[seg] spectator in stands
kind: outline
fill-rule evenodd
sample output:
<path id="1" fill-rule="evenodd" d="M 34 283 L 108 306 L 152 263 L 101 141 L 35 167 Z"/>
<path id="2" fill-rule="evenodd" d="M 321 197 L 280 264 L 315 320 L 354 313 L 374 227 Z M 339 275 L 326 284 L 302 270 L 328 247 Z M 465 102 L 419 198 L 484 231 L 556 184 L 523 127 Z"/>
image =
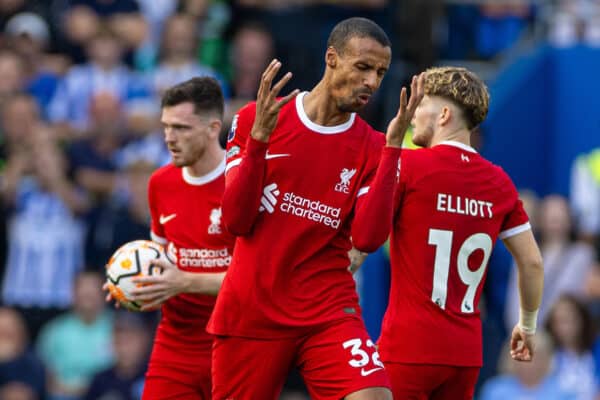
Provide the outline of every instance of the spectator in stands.
<path id="1" fill-rule="evenodd" d="M 43 365 L 37 356 L 29 350 L 29 334 L 22 316 L 13 309 L 2 307 L 0 311 L 0 399 L 7 400 L 12 396 L 16 399 L 16 393 L 23 393 L 23 399 L 43 399 L 46 393 L 45 372 Z M 24 394 L 30 396 L 25 398 Z"/>
<path id="2" fill-rule="evenodd" d="M 537 399 L 550 400 L 575 400 L 572 395 L 562 389 L 552 373 L 553 353 L 552 339 L 545 332 L 538 332 L 535 339 L 536 343 L 536 352 L 531 363 L 520 363 L 509 359 L 508 345 L 502 353 L 505 357 L 503 361 L 503 374 L 486 382 L 479 397 L 480 400 Z"/>
<path id="3" fill-rule="evenodd" d="M 6 49 L 0 49 L 0 105 L 8 98 L 22 91 L 25 87 L 25 74 L 24 76 L 25 64 L 23 59 L 19 54 L 12 50 Z"/>
<path id="4" fill-rule="evenodd" d="M 66 68 L 66 58 L 45 53 L 48 48 L 50 39 L 50 32 L 48 24 L 38 15 L 33 13 L 21 13 L 14 16 L 7 22 L 5 30 L 9 45 L 17 51 L 22 58 L 23 65 L 22 72 L 24 76 L 25 90 L 36 98 L 45 117 L 47 114 L 46 109 L 55 92 L 58 82 L 58 74 L 64 72 Z"/>
<path id="5" fill-rule="evenodd" d="M 550 43 L 557 47 L 569 47 L 581 43 L 596 47 L 600 46 L 600 2 L 593 0 L 558 0 L 550 4 L 546 3 L 549 9 L 547 13 L 548 32 L 548 36 Z"/>
<path id="6" fill-rule="evenodd" d="M 233 37 L 230 52 L 231 74 L 230 78 L 231 92 L 231 99 L 227 102 L 224 120 L 224 132 L 228 132 L 233 117 L 242 106 L 254 99 L 259 86 L 262 73 L 274 55 L 274 41 L 272 36 L 265 26 L 256 21 L 249 21 L 240 26 L 236 31 Z"/>
<path id="7" fill-rule="evenodd" d="M 199 37 L 198 27 L 195 20 L 191 16 L 184 14 L 177 14 L 170 17 L 165 24 L 159 57 L 159 63 L 155 70 L 151 73 L 152 87 L 156 95 L 160 97 L 164 91 L 170 87 L 196 76 L 211 76 L 217 78 L 221 83 L 225 98 L 228 98 L 228 90 L 225 86 L 222 78 L 214 71 L 210 68 L 202 65 L 198 62 L 197 53 L 197 45 Z"/>
<path id="8" fill-rule="evenodd" d="M 532 15 L 532 6 L 530 0 L 501 0 L 503 1 L 488 2 L 479 6 L 480 16 L 477 27 L 476 44 L 478 55 L 483 58 L 488 59 L 511 47 L 518 41 L 525 30 Z"/>
<path id="9" fill-rule="evenodd" d="M 570 194 L 571 205 L 573 209 L 577 225 L 576 228 L 580 237 L 587 242 L 594 243 L 600 247 L 600 148 L 596 148 L 586 154 L 582 154 L 577 157 L 573 164 L 571 173 Z"/>
<path id="10" fill-rule="evenodd" d="M 113 345 L 115 357 L 115 362 L 110 368 L 95 375 L 83 400 L 100 400 L 104 399 L 119 400 L 140 400 L 143 389 L 144 376 L 151 343 L 150 339 L 151 331 L 143 317 L 139 314 L 122 311 L 115 314 L 113 332 Z"/>
<path id="11" fill-rule="evenodd" d="M 140 11 L 138 3 L 134 0 L 69 0 L 67 8 L 63 10 L 64 18 L 64 27 L 63 32 L 64 40 L 68 45 L 63 49 L 72 55 L 75 62 L 80 63 L 85 61 L 86 54 L 82 50 L 92 38 L 96 36 L 103 29 L 103 25 L 108 26 L 116 35 L 119 41 L 123 46 L 123 51 L 132 55 L 130 51 L 142 45 L 148 34 L 148 27 Z"/>
<path id="12" fill-rule="evenodd" d="M 113 325 L 111 312 L 105 309 L 102 289 L 103 279 L 97 272 L 85 271 L 78 275 L 75 283 L 73 308 L 69 313 L 62 315 L 51 321 L 44 327 L 37 341 L 37 350 L 48 369 L 48 389 L 51 400 L 62 400 L 77 399 L 85 393 L 92 378 L 96 373 L 108 367 L 113 363 L 112 340 Z"/>
<path id="13" fill-rule="evenodd" d="M 0 398 L 4 400 L 40 400 L 40 398 L 31 387 L 27 385 L 20 382 L 11 382 L 1 387 L 0 388 Z"/>
<path id="14" fill-rule="evenodd" d="M 35 100 L 27 95 L 19 94 L 6 101 L 2 108 L 1 119 L 9 153 L 1 193 L 3 202 L 9 211 L 9 246 L 2 292 L 4 304 L 17 306 L 25 313 L 31 334 L 35 336 L 41 324 L 71 304 L 72 286 L 74 276 L 83 263 L 82 244 L 83 227 L 78 215 L 86 211 L 88 207 L 87 199 L 67 177 L 65 160 L 49 130 L 41 121 Z"/>
<path id="15" fill-rule="evenodd" d="M 568 202 L 564 197 L 557 195 L 550 195 L 543 199 L 540 206 L 538 232 L 540 248 L 544 259 L 544 293 L 539 313 L 539 320 L 545 320 L 551 307 L 562 294 L 569 293 L 579 295 L 583 293 L 586 279 L 593 264 L 595 255 L 592 247 L 584 243 L 573 240 L 573 227 Z M 506 326 L 513 326 L 518 320 L 518 312 L 519 308 L 517 292 L 518 286 L 515 270 L 513 269 L 508 289 L 506 316 Z"/>
<path id="16" fill-rule="evenodd" d="M 118 247 L 129 241 L 148 238 L 150 230 L 150 217 L 147 198 L 147 184 L 151 174 L 158 166 L 141 158 L 137 160 L 129 160 L 127 165 L 120 172 L 124 181 L 124 193 L 117 197 L 113 197 L 97 209 L 90 220 L 89 233 L 86 248 L 86 256 L 87 264 L 99 270 L 103 266 Z"/>
<path id="17" fill-rule="evenodd" d="M 85 46 L 90 58 L 88 63 L 72 67 L 60 83 L 49 106 L 49 116 L 51 121 L 55 123 L 62 123 L 62 129 L 72 128 L 79 134 L 89 126 L 90 117 L 89 113 L 92 99 L 100 93 L 108 93 L 116 97 L 122 104 L 128 114 L 148 111 L 146 107 L 152 108 L 148 89 L 139 78 L 122 63 L 121 58 L 123 48 L 119 39 L 110 29 L 100 29 Z"/>
<path id="18" fill-rule="evenodd" d="M 571 394 L 579 400 L 593 400 L 598 392 L 598 384 L 596 380 L 596 371 L 592 352 L 595 336 L 595 332 L 590 314 L 584 303 L 574 296 L 566 294 L 561 296 L 554 304 L 546 320 L 546 328 L 552 337 L 556 348 L 555 367 L 556 379 L 561 390 Z"/>

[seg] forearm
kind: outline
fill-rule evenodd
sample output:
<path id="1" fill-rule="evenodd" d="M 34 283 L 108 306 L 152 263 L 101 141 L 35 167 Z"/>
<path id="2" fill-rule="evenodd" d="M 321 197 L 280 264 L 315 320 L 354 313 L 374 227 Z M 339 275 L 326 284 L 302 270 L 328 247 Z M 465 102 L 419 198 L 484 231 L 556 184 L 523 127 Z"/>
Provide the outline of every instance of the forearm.
<path id="1" fill-rule="evenodd" d="M 89 206 L 89 203 L 86 196 L 82 194 L 77 192 L 73 186 L 65 180 L 58 182 L 55 186 L 55 191 L 56 193 L 73 213 L 80 214 L 88 210 Z"/>
<path id="2" fill-rule="evenodd" d="M 239 236 L 244 236 L 250 232 L 255 220 L 258 215 L 262 192 L 264 185 L 264 179 L 266 163 L 265 157 L 268 145 L 269 144 L 255 140 L 250 137 L 247 142 L 246 154 L 242 159 L 241 163 L 236 170 L 229 172 L 226 181 L 226 187 L 223 195 L 222 204 L 222 219 L 227 229 L 233 234 Z"/>
<path id="3" fill-rule="evenodd" d="M 540 257 L 540 262 L 522 266 L 518 270 L 518 282 L 520 297 L 520 305 L 522 310 L 529 311 L 534 311 L 538 310 L 541 304 L 543 289 L 544 273 Z"/>
<path id="4" fill-rule="evenodd" d="M 535 332 L 537 321 L 537 312 L 541 304 L 544 281 L 544 274 L 543 263 L 540 251 L 536 243 L 531 230 L 528 230 L 503 240 L 506 246 L 513 256 L 517 265 L 518 271 L 518 284 L 520 299 L 520 317 L 519 326 L 530 333 Z"/>
<path id="5" fill-rule="evenodd" d="M 222 283 L 225 276 L 225 272 L 217 273 L 197 273 L 185 272 L 186 280 L 186 286 L 184 290 L 185 293 L 194 293 L 217 296 Z"/>
<path id="6" fill-rule="evenodd" d="M 373 181 L 370 186 L 369 191 L 365 194 L 365 198 L 359 201 L 352 226 L 352 239 L 354 247 L 360 251 L 365 252 L 373 252 L 384 243 L 388 236 L 392 225 L 394 192 L 397 185 L 397 172 L 398 162 L 401 151 L 399 148 L 385 147 L 382 152 L 378 167 Z"/>

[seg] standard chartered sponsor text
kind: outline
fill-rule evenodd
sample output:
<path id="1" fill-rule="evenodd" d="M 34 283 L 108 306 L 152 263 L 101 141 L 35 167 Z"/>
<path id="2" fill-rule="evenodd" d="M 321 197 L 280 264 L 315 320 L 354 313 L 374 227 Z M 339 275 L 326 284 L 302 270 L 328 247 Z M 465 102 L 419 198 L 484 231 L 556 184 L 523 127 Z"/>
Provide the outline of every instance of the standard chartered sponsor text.
<path id="1" fill-rule="evenodd" d="M 178 257 L 180 266 L 185 267 L 203 267 L 207 268 L 216 267 L 226 267 L 230 265 L 232 257 L 227 248 L 217 249 L 198 249 L 178 248 Z"/>
<path id="2" fill-rule="evenodd" d="M 295 194 L 292 192 L 286 192 L 280 205 L 280 211 L 323 224 L 332 228 L 337 229 L 340 224 L 340 218 L 341 208 L 335 208 L 327 205 L 317 200 L 311 200 Z"/>

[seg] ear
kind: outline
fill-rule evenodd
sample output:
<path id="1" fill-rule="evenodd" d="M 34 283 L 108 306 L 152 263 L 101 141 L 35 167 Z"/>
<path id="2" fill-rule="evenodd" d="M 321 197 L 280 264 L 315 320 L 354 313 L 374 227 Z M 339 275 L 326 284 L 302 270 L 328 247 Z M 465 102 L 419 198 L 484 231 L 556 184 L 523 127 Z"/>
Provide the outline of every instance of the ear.
<path id="1" fill-rule="evenodd" d="M 209 137 L 212 139 L 217 139 L 219 138 L 222 127 L 222 121 L 218 119 L 212 119 L 209 125 Z"/>
<path id="2" fill-rule="evenodd" d="M 327 67 L 331 68 L 335 68 L 337 65 L 339 56 L 337 52 L 334 48 L 330 46 L 330 47 L 327 48 L 325 56 L 325 60 Z"/>
<path id="3" fill-rule="evenodd" d="M 438 119 L 438 123 L 440 126 L 444 126 L 448 124 L 451 121 L 452 117 L 452 110 L 449 106 L 444 106 L 442 109 Z"/>

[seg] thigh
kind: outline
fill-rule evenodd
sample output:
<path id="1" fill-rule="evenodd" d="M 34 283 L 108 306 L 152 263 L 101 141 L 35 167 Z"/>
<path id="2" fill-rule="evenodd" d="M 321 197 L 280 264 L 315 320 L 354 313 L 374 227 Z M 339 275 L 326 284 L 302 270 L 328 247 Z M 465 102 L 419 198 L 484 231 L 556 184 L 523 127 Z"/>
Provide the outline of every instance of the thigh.
<path id="1" fill-rule="evenodd" d="M 276 400 L 292 365 L 296 350 L 297 339 L 267 340 L 262 340 L 222 336 L 217 336 L 213 344 L 212 361 L 213 359 L 212 378 L 213 387 L 212 398 L 216 400 L 234 399 L 239 400 Z"/>
<path id="2" fill-rule="evenodd" d="M 195 388 L 171 377 L 153 375 L 155 376 L 148 376 L 145 381 L 142 400 L 210 400 L 210 394 L 201 393 Z"/>
<path id="3" fill-rule="evenodd" d="M 431 396 L 431 400 L 455 399 L 458 400 L 469 400 L 473 399 L 475 388 L 479 373 L 480 368 L 476 367 L 449 367 L 453 369 L 450 373 L 450 377 L 433 392 Z"/>
<path id="4" fill-rule="evenodd" d="M 198 355 L 193 359 L 193 363 L 185 364 L 174 362 L 159 352 L 155 346 L 155 350 L 152 354 L 146 375 L 146 382 L 144 388 L 144 400 L 179 398 L 192 399 L 209 400 L 211 396 L 211 354 L 209 353 Z M 150 395 L 155 397 L 146 397 L 146 391 Z M 176 391 L 169 390 L 172 386 Z M 156 397 L 152 393 L 157 393 Z"/>
<path id="5" fill-rule="evenodd" d="M 360 319 L 347 319 L 328 326 L 309 335 L 300 343 L 297 363 L 312 399 L 338 399 L 367 388 L 390 388 L 389 380 L 374 344 Z"/>
<path id="6" fill-rule="evenodd" d="M 396 363 L 386 362 L 386 369 L 390 378 L 392 389 L 394 399 L 421 400 L 428 400 L 432 392 L 440 385 L 447 380 L 448 376 L 445 368 L 439 366 L 415 364 Z"/>

